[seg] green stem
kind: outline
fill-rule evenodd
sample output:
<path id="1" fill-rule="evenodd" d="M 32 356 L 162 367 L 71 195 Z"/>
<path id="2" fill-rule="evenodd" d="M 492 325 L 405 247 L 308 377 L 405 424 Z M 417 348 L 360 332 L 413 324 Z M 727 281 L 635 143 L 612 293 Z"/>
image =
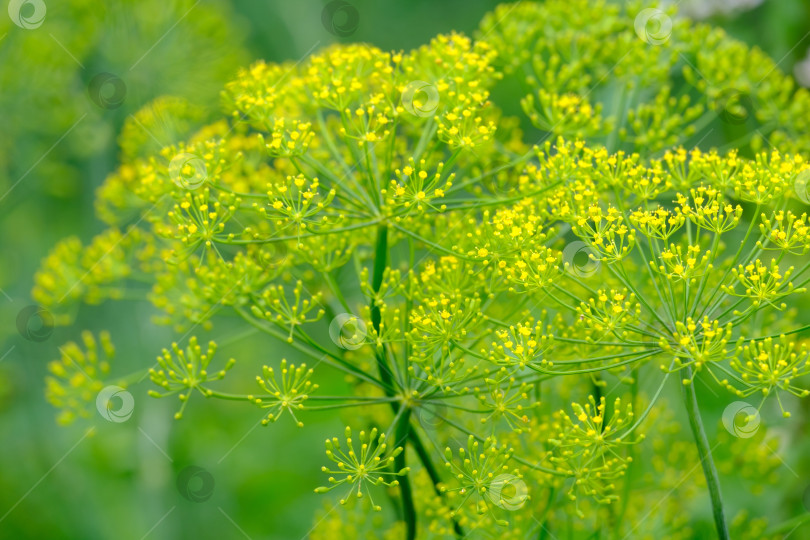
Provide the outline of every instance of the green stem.
<path id="1" fill-rule="evenodd" d="M 637 466 L 633 466 L 635 458 L 634 453 L 634 445 L 628 445 L 628 457 L 634 461 L 628 460 L 628 467 L 624 476 L 623 495 L 621 501 L 621 506 L 614 524 L 614 536 L 619 537 L 624 520 L 627 512 L 633 476 Z M 635 414 L 638 410 L 639 378 L 640 369 L 637 367 L 632 370 L 633 381 L 631 387 L 631 399 L 632 409 Z"/>
<path id="2" fill-rule="evenodd" d="M 323 362 L 381 388 L 387 389 L 386 384 L 370 375 L 364 372 L 359 368 L 349 363 L 342 358 L 328 351 L 304 334 L 301 338 L 324 355 L 321 357 L 308 348 L 298 342 L 289 342 L 285 336 L 275 328 L 266 326 L 262 324 L 239 307 L 234 307 L 237 314 L 250 325 L 274 337 L 319 362 Z"/>
<path id="3" fill-rule="evenodd" d="M 396 427 L 396 440 L 398 445 L 410 442 L 427 472 L 433 484 L 436 494 L 443 495 L 438 486 L 441 480 L 437 471 L 429 455 L 417 434 L 410 425 L 411 409 L 406 409 L 399 418 Z M 376 293 L 381 287 L 387 262 L 388 252 L 388 231 L 386 225 L 382 224 L 378 226 L 373 269 L 372 274 L 372 289 Z M 414 540 L 416 536 L 416 513 L 409 479 L 407 475 L 400 479 L 400 487 L 403 506 L 403 515 L 406 522 L 406 540 Z M 375 353 L 381 380 L 386 384 L 385 393 L 390 397 L 394 396 L 394 383 L 392 373 L 386 360 L 385 346 L 382 351 Z M 380 332 L 381 316 L 379 307 L 372 299 L 371 312 L 371 322 L 376 332 Z M 406 454 L 404 450 L 395 460 L 395 470 L 400 470 L 406 466 Z M 457 521 L 453 519 L 454 531 L 459 538 L 463 537 L 464 533 Z M 391 405 L 396 412 L 397 406 L 392 401 Z"/>
<path id="4" fill-rule="evenodd" d="M 702 422 L 698 405 L 692 371 L 691 367 L 687 366 L 685 378 L 692 381 L 688 384 L 683 385 L 684 398 L 689 419 L 690 426 L 694 436 L 711 500 L 714 519 L 719 539 L 726 540 L 730 538 L 725 516 L 722 500 L 718 475 L 711 453 L 708 441 Z"/>
<path id="5" fill-rule="evenodd" d="M 388 251 L 388 230 L 385 224 L 378 225 L 372 274 L 372 289 L 376 295 L 380 290 L 387 265 Z M 415 540 L 416 534 L 416 514 L 409 477 L 405 475 L 399 481 L 403 510 L 403 514 L 406 524 L 406 540 Z M 386 359 L 386 348 L 384 344 L 382 348 L 375 353 L 380 378 L 386 386 L 384 391 L 388 397 L 394 397 L 394 380 L 392 372 Z M 411 436 L 410 418 L 411 412 L 410 408 L 405 408 L 397 420 L 395 431 L 396 444 L 405 447 Z M 371 301 L 371 320 L 373 328 L 379 336 L 381 326 L 381 311 L 374 297 Z M 406 456 L 407 448 L 395 458 L 394 470 L 399 471 L 406 467 Z M 392 403 L 396 413 L 397 404 Z"/>
<path id="6" fill-rule="evenodd" d="M 445 494 L 441 490 L 439 486 L 441 479 L 436 468 L 432 461 L 428 452 L 415 430 L 411 427 L 409 438 L 417 454 L 433 484 L 434 490 L 439 497 L 444 498 Z M 459 539 L 463 539 L 466 535 L 455 517 L 452 518 L 454 531 L 456 535 Z"/>
<path id="7" fill-rule="evenodd" d="M 412 491 L 408 474 L 399 478 L 399 484 L 403 507 L 403 515 L 406 525 L 406 540 L 415 540 L 416 536 L 416 513 L 414 504 Z M 410 422 L 411 408 L 405 408 L 396 425 L 395 437 L 397 446 L 401 445 L 405 446 L 410 436 L 411 429 Z M 400 471 L 406 467 L 406 450 L 395 457 L 394 466 L 394 471 Z"/>
<path id="8" fill-rule="evenodd" d="M 386 225 L 382 224 L 377 227 L 377 235 L 372 275 L 372 289 L 375 294 L 379 292 L 382 284 L 385 269 L 387 265 L 388 247 L 388 230 Z M 376 350 L 375 355 L 380 376 L 384 384 L 391 390 L 395 388 L 391 369 L 386 360 L 385 347 L 383 346 L 382 350 Z M 371 299 L 370 312 L 372 325 L 377 335 L 380 335 L 381 327 L 381 311 L 375 297 Z M 392 396 L 394 391 L 390 393 L 386 390 L 387 395 Z"/>
<path id="9" fill-rule="evenodd" d="M 329 271 L 323 271 L 322 274 L 333 293 L 347 313 L 351 313 L 351 309 L 348 304 L 342 292 Z"/>

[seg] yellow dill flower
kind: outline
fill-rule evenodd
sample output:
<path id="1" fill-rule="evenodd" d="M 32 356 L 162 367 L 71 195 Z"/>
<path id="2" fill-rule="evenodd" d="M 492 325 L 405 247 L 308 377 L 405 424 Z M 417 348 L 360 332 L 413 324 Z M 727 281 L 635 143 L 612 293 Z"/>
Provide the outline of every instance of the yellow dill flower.
<path id="1" fill-rule="evenodd" d="M 99 392 L 105 387 L 115 350 L 111 342 L 109 333 L 101 332 L 96 340 L 92 333 L 86 331 L 81 334 L 83 347 L 72 341 L 60 347 L 61 358 L 48 364 L 49 375 L 46 379 L 46 398 L 52 405 L 60 410 L 57 420 L 60 424 L 67 425 L 79 418 L 89 418 L 94 410 Z"/>

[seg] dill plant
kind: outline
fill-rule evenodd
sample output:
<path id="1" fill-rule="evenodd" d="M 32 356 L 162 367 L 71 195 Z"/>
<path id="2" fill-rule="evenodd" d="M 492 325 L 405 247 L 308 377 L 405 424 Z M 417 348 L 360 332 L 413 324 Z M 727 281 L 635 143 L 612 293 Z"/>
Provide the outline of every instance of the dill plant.
<path id="1" fill-rule="evenodd" d="M 349 409 L 346 432 L 326 440 L 325 486 L 349 510 L 324 517 L 328 538 L 548 537 L 552 534 L 691 537 L 700 529 L 683 512 L 686 502 L 709 492 L 716 536 L 766 538 L 769 526 L 761 516 L 727 515 L 717 473 L 729 467 L 715 456 L 730 449 L 761 476 L 777 478 L 766 447 L 742 438 L 711 444 L 695 388 L 701 381 L 724 392 L 726 402 L 749 397 L 756 411 L 772 399 L 786 417 L 794 396 L 805 397 L 808 353 L 799 310 L 808 280 L 808 130 L 803 129 L 810 98 L 766 56 L 713 29 L 646 6 L 554 0 L 501 6 L 485 18 L 475 40 L 453 32 L 415 50 L 386 52 L 365 44 L 333 45 L 298 63 L 255 63 L 225 87 L 223 119 L 189 130 L 186 141 L 150 154 L 125 137 L 123 163 L 98 191 L 98 214 L 110 227 L 84 247 L 74 237 L 60 243 L 44 261 L 32 295 L 62 323 L 69 323 L 79 304 L 132 296 L 145 281 L 161 321 L 184 337 L 214 327 L 219 315 L 234 314 L 307 362 L 292 364 L 280 355 L 262 368 L 253 357 L 237 360 L 255 365 L 256 382 L 231 380 L 212 343 L 204 354 L 195 337 L 164 352 L 149 373 L 156 397 L 179 396 L 178 420 L 195 400 L 236 400 L 266 424 L 289 420 L 300 426 L 319 409 Z M 65 423 L 86 415 L 110 371 L 109 360 L 99 361 L 96 340 L 87 332 L 84 349 L 72 343 L 52 366 L 47 391 Z M 185 109 L 163 100 L 139 113 L 142 125 L 168 121 L 193 127 Z M 344 375 L 345 395 L 322 395 L 317 382 Z M 705 480 L 683 483 L 699 464 Z M 395 520 L 367 516 L 388 506 Z M 107 358 L 113 354 L 109 336 L 101 334 Z M 655 381 L 650 391 L 643 390 L 639 379 Z"/>

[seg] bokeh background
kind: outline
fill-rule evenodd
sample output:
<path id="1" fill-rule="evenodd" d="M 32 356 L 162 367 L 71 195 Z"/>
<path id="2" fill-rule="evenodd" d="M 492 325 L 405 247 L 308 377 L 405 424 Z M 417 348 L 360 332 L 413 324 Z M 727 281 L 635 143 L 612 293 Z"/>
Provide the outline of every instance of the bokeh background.
<path id="1" fill-rule="evenodd" d="M 0 15 L 0 322 L 0 539 L 40 538 L 123 539 L 213 538 L 296 539 L 319 534 L 328 538 L 329 518 L 317 523 L 330 507 L 311 490 L 322 483 L 323 437 L 344 425 L 339 415 L 308 416 L 305 431 L 284 421 L 265 429 L 258 424 L 262 411 L 237 404 L 197 402 L 180 422 L 171 419 L 177 402 L 147 398 L 145 384 L 134 388 L 135 411 L 131 420 L 117 425 L 99 417 L 64 428 L 55 423 L 56 412 L 46 403 L 43 394 L 47 363 L 59 355 L 58 346 L 79 336 L 79 329 L 109 330 L 118 349 L 114 375 L 123 375 L 147 368 L 173 337 L 167 328 L 152 325 L 150 305 L 133 301 L 83 308 L 74 326 L 56 329 L 46 341 L 26 341 L 17 329 L 17 314 L 31 304 L 30 291 L 38 263 L 58 240 L 73 234 L 86 241 L 102 229 L 93 212 L 94 191 L 116 166 L 121 129 L 138 130 L 130 116 L 157 96 L 181 96 L 206 110 L 217 107 L 219 89 L 240 67 L 258 59 L 298 61 L 313 50 L 336 41 L 364 41 L 386 49 L 410 49 L 450 29 L 472 34 L 482 16 L 498 3 L 490 0 L 351 0 L 359 15 L 359 26 L 348 36 L 337 36 L 322 23 L 323 0 L 60 0 L 3 0 L 10 10 L 36 22 L 42 5 L 45 17 L 36 28 L 23 29 L 2 9 Z M 803 0 L 682 0 L 679 7 L 689 16 L 709 20 L 745 42 L 761 47 L 805 85 L 810 85 L 810 2 Z M 278 359 L 284 348 L 225 323 L 205 338 L 216 338 L 224 357 Z M 207 470 L 215 482 L 213 496 L 203 504 L 185 499 L 175 485 L 179 473 L 191 465 Z M 120 78 L 124 92 L 97 93 L 98 75 Z"/>

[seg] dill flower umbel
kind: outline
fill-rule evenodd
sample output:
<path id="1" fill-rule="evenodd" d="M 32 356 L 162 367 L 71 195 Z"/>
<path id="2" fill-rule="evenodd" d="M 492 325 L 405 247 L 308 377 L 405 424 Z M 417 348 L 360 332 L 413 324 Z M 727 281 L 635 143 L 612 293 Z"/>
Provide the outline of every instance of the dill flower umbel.
<path id="1" fill-rule="evenodd" d="M 73 342 L 68 343 L 60 348 L 61 358 L 52 362 L 47 366 L 50 373 L 46 380 L 46 399 L 61 411 L 57 419 L 60 424 L 68 424 L 81 417 L 86 418 L 90 416 L 98 394 L 105 386 L 105 380 L 109 377 L 110 363 L 116 353 L 107 332 L 100 333 L 98 339 L 90 332 L 86 331 L 82 333 L 82 346 Z"/>
<path id="2" fill-rule="evenodd" d="M 366 44 L 331 45 L 296 63 L 254 63 L 224 87 L 222 117 L 205 126 L 189 127 L 181 141 L 157 151 L 129 138 L 121 167 L 98 190 L 99 216 L 111 227 L 85 246 L 73 238 L 56 245 L 35 278 L 34 297 L 62 323 L 71 322 L 81 304 L 141 294 L 154 304 L 157 321 L 181 331 L 229 332 L 226 316 L 262 333 L 273 346 L 240 361 L 254 364 L 253 381 L 230 376 L 231 393 L 212 388 L 234 363 L 209 372 L 214 345 L 204 354 L 195 337 L 164 352 L 150 373 L 156 396 L 179 395 L 182 413 L 192 394 L 247 403 L 265 426 L 288 414 L 299 427 L 317 410 L 347 411 L 346 449 L 336 437 L 326 439 L 329 485 L 316 491 L 349 488 L 339 502 L 392 507 L 390 528 L 409 540 L 430 534 L 460 538 L 472 531 L 505 538 L 659 535 L 685 525 L 681 510 L 668 501 L 664 518 L 635 490 L 676 491 L 686 505 L 702 493 L 676 481 L 702 464 L 719 537 L 729 537 L 713 450 L 704 428 L 698 382 L 726 400 L 774 396 L 785 413 L 808 394 L 805 330 L 793 309 L 805 301 L 810 272 L 805 184 L 810 92 L 797 88 L 772 60 L 708 26 L 691 24 L 671 11 L 656 13 L 673 23 L 667 36 L 645 34 L 640 5 L 578 0 L 502 5 L 484 18 L 475 39 L 458 33 L 443 35 L 412 51 L 384 51 Z M 85 382 L 63 360 L 48 393 L 53 404 L 72 412 L 96 387 L 102 365 Z M 749 92 L 756 113 L 745 116 L 724 101 L 730 81 Z M 520 93 L 522 110 L 499 97 L 500 85 Z M 689 432 L 665 414 L 682 408 Z M 750 135 L 740 138 L 726 125 L 740 120 Z"/>
<path id="3" fill-rule="evenodd" d="M 347 497 L 353 494 L 358 498 L 364 497 L 366 486 L 370 485 L 397 486 L 399 481 L 394 478 L 386 480 L 388 476 L 403 476 L 408 473 L 408 467 L 396 472 L 392 472 L 387 469 L 394 463 L 396 457 L 404 450 L 399 446 L 388 453 L 385 434 L 379 433 L 375 427 L 368 433 L 364 431 L 359 432 L 360 454 L 356 453 L 353 443 L 351 429 L 347 427 L 345 433 L 346 442 L 348 449 L 344 451 L 337 437 L 326 440 L 326 453 L 328 458 L 337 464 L 338 470 L 332 470 L 323 466 L 322 471 L 327 473 L 342 475 L 341 479 L 329 478 L 331 486 L 317 488 L 316 492 L 324 493 L 344 484 L 350 484 L 350 490 Z M 375 505 L 369 494 L 373 510 L 381 511 L 381 506 Z M 344 505 L 348 500 L 344 497 L 340 502 Z"/>

